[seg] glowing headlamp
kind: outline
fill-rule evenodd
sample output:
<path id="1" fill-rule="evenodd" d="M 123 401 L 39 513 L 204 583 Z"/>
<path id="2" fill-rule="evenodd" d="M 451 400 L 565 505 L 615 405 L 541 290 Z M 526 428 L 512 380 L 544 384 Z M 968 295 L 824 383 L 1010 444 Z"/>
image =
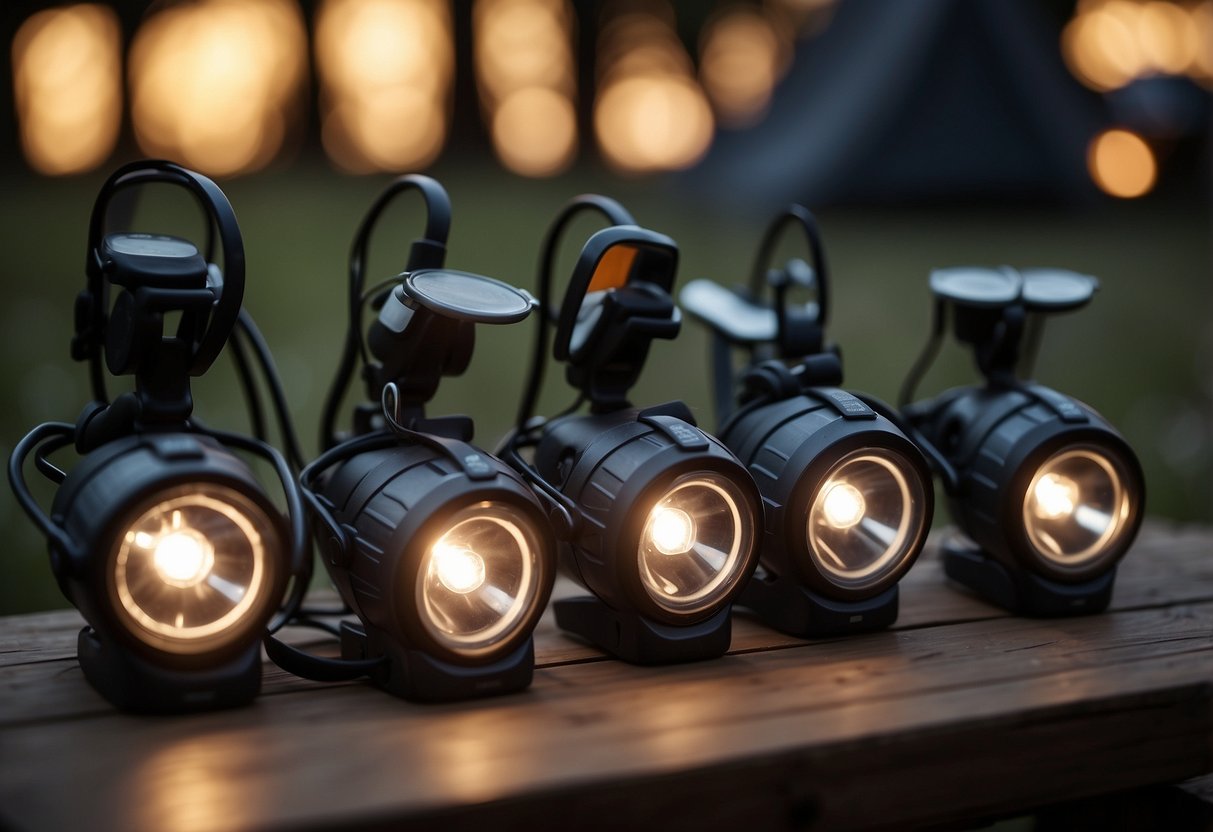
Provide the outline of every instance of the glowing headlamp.
<path id="1" fill-rule="evenodd" d="M 681 317 L 669 294 L 677 265 L 677 248 L 670 238 L 637 227 L 622 206 L 601 196 L 576 198 L 561 213 L 546 237 L 540 280 L 541 306 L 549 315 L 553 261 L 557 240 L 570 219 L 586 208 L 599 210 L 615 225 L 589 237 L 575 267 L 556 324 L 555 358 L 566 363 L 566 378 L 592 406 L 589 415 L 565 415 L 540 424 L 531 422 L 547 347 L 546 320 L 540 324 L 529 384 L 506 458 L 528 478 L 551 507 L 567 569 L 594 596 L 560 599 L 553 606 L 560 627 L 625 660 L 649 665 L 721 656 L 728 648 L 731 635 L 730 606 L 754 568 L 760 509 L 753 482 L 738 461 L 719 441 L 695 427 L 689 408 L 680 401 L 646 409 L 632 408 L 626 396 L 642 368 L 653 338 L 674 338 Z M 534 447 L 533 464 L 524 459 L 520 449 Z"/>
<path id="2" fill-rule="evenodd" d="M 899 581 L 921 552 L 934 509 L 929 470 L 923 456 L 890 417 L 894 414 L 874 399 L 837 388 L 843 376 L 837 352 L 823 343 L 828 305 L 828 278 L 815 220 L 804 208 L 793 206 L 773 223 L 763 240 L 749 290 L 730 291 L 703 279 L 688 284 L 679 298 L 689 312 L 712 328 L 717 409 L 723 417 L 718 435 L 749 469 L 762 495 L 766 515 L 759 571 L 742 592 L 739 604 L 752 608 L 766 623 L 791 634 L 806 637 L 889 626 L 897 617 Z M 787 224 L 797 224 L 809 237 L 814 265 L 793 259 L 781 269 L 766 268 L 775 245 Z M 746 347 L 751 357 L 742 375 L 738 406 L 734 407 L 732 349 Z M 816 290 L 816 300 L 798 306 L 788 302 L 788 291 L 795 288 Z M 774 303 L 761 298 L 766 285 L 774 290 Z"/>
<path id="3" fill-rule="evenodd" d="M 957 338 L 973 348 L 985 385 L 953 389 L 931 400 L 904 405 L 904 412 L 920 432 L 922 441 L 945 460 L 944 479 L 955 522 L 969 539 L 948 541 L 944 549 L 946 574 L 992 601 L 1017 612 L 1036 615 L 1061 615 L 1101 611 L 1110 601 L 1116 565 L 1137 534 L 1144 501 L 1144 481 L 1139 462 L 1123 438 L 1091 408 L 1060 393 L 1018 377 L 1023 336 L 1032 319 L 1085 306 L 1098 285 L 1094 278 L 1066 271 L 960 268 L 934 271 L 930 284 L 936 299 L 934 334 L 902 391 L 907 403 L 937 350 L 945 330 L 944 315 L 951 308 Z M 1029 342 L 1029 355 L 1035 355 L 1035 342 Z"/>
<path id="4" fill-rule="evenodd" d="M 93 210 L 87 266 L 88 287 L 78 298 L 73 357 L 90 362 L 94 401 L 75 424 L 47 423 L 35 429 L 14 448 L 8 471 L 18 501 L 48 538 L 52 567 L 64 593 L 89 623 L 77 640 L 79 660 L 89 682 L 116 706 L 135 711 L 178 711 L 240 704 L 254 697 L 261 687 L 261 639 L 292 574 L 305 584 L 307 565 L 302 508 L 294 479 L 283 457 L 264 442 L 205 429 L 193 421 L 189 377 L 203 374 L 234 332 L 231 348 L 243 356 L 239 338 L 260 339 L 240 309 L 244 282 L 243 246 L 229 202 L 211 180 L 167 162 L 140 162 L 120 168 L 104 185 Z M 225 274 L 185 239 L 132 232 L 104 233 L 112 198 L 126 188 L 163 182 L 187 189 L 207 211 L 222 244 Z M 271 462 L 284 486 L 293 522 L 290 529 L 249 468 L 230 448 L 258 455 Z M 32 452 L 40 471 L 58 485 L 50 517 L 43 513 L 27 489 L 22 466 Z M 112 374 L 135 376 L 135 390 L 109 402 L 102 361 Z M 71 443 L 84 458 L 65 474 L 46 455 Z M 164 317 L 173 311 L 181 314 L 176 332 L 164 330 Z M 262 369 L 273 372 L 265 354 Z"/>
<path id="5" fill-rule="evenodd" d="M 301 472 L 301 484 L 315 515 L 319 547 L 333 582 L 360 622 L 342 624 L 342 660 L 324 660 L 275 642 L 272 655 L 279 664 L 300 675 L 325 680 L 365 675 L 393 694 L 416 700 L 449 700 L 518 690 L 530 684 L 534 665 L 532 633 L 550 595 L 554 577 L 554 543 L 546 515 L 530 488 L 507 465 L 470 443 L 473 423 L 466 417 L 426 418 L 424 411 L 442 376 L 461 375 L 471 358 L 475 324 L 510 324 L 524 319 L 535 305 L 528 294 L 491 278 L 442 268 L 450 216 L 449 199 L 439 183 L 425 176 L 403 176 L 378 198 L 357 234 L 351 266 L 351 325 L 345 354 L 326 407 L 321 441 L 330 449 Z M 396 194 L 415 189 L 421 192 L 429 212 L 425 238 L 414 243 L 407 270 L 386 288 L 363 295 L 362 276 L 370 233 L 380 213 Z M 360 405 L 355 414 L 355 436 L 340 442 L 333 431 L 335 415 L 352 377 L 357 357 L 367 355 L 363 376 L 375 404 Z M 381 306 L 363 347 L 362 307 L 371 300 Z"/>

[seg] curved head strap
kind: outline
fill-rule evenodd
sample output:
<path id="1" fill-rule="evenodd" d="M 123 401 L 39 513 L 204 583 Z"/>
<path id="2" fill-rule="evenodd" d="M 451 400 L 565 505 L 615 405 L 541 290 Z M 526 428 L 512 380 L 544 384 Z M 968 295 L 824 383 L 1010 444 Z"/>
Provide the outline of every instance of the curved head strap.
<path id="1" fill-rule="evenodd" d="M 787 291 L 794 282 L 805 282 L 810 278 L 817 288 L 816 317 L 812 322 L 818 333 L 823 332 L 828 321 L 829 307 L 829 279 L 826 260 L 816 219 L 809 210 L 798 204 L 792 204 L 768 227 L 760 244 L 751 274 L 749 287 L 752 301 L 760 301 L 766 284 L 772 284 L 777 325 L 776 343 L 785 357 L 798 357 L 804 350 L 791 330 L 786 300 Z M 767 277 L 771 258 L 780 239 L 789 226 L 798 226 L 803 232 L 809 247 L 813 274 L 804 276 L 799 280 L 786 270 L 779 272 L 779 278 L 773 282 Z"/>
<path id="2" fill-rule="evenodd" d="M 541 247 L 537 291 L 540 314 L 538 318 L 527 385 L 521 398 L 516 420 L 518 437 L 525 433 L 537 403 L 545 370 L 549 327 L 554 324 L 556 311 L 552 302 L 552 291 L 556 254 L 561 238 L 572 220 L 586 212 L 596 212 L 602 215 L 610 226 L 635 226 L 635 220 L 629 211 L 620 203 L 612 198 L 596 194 L 583 194 L 575 197 L 564 205 L 546 231 Z"/>
<path id="3" fill-rule="evenodd" d="M 89 360 L 92 370 L 95 398 L 103 402 L 107 401 L 101 369 L 101 347 L 105 337 L 107 312 L 106 279 L 100 253 L 113 200 L 120 193 L 134 186 L 156 183 L 178 185 L 192 194 L 207 216 L 207 236 L 206 253 L 208 261 L 213 257 L 214 235 L 216 229 L 223 256 L 223 285 L 213 287 L 218 296 L 207 326 L 194 345 L 189 363 L 189 373 L 193 376 L 204 374 L 220 353 L 236 323 L 242 302 L 245 280 L 245 259 L 242 239 L 233 209 L 221 189 L 209 178 L 168 161 L 144 160 L 122 166 L 106 180 L 94 204 L 90 221 L 86 264 L 87 286 L 86 309 L 77 309 L 77 339 L 73 342 L 75 357 Z"/>
<path id="4" fill-rule="evenodd" d="M 408 273 L 425 268 L 439 269 L 445 264 L 446 246 L 452 220 L 452 210 L 449 195 L 437 180 L 424 175 L 408 174 L 396 178 L 378 196 L 359 225 L 350 252 L 348 264 L 348 319 L 346 341 L 338 367 L 324 405 L 321 421 L 321 447 L 328 450 L 338 443 L 336 428 L 337 415 L 359 362 L 364 367 L 369 366 L 370 359 L 364 339 L 363 310 L 368 298 L 364 297 L 364 285 L 371 237 L 382 214 L 398 195 L 415 190 L 421 195 L 427 213 L 422 237 L 413 241 L 404 271 Z"/>

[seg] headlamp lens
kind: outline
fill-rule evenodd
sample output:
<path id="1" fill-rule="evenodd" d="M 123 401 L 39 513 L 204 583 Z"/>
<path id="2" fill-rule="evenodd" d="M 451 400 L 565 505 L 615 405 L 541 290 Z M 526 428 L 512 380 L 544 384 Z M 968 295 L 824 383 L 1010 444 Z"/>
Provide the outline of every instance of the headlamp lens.
<path id="1" fill-rule="evenodd" d="M 212 650 L 246 632 L 248 623 L 259 618 L 273 601 L 269 588 L 274 584 L 276 565 L 269 555 L 266 537 L 273 537 L 271 520 L 246 496 L 224 485 L 204 483 L 174 488 L 149 507 L 139 511 L 119 541 L 113 564 L 111 589 L 127 628 L 141 641 L 167 652 L 188 654 Z"/>
<path id="2" fill-rule="evenodd" d="M 825 577 L 841 586 L 852 589 L 865 589 L 877 586 L 898 568 L 912 552 L 924 522 L 925 486 L 907 459 L 892 449 L 866 448 L 849 453 L 828 471 L 823 484 L 817 491 L 808 513 L 807 534 L 810 557 Z"/>
<path id="3" fill-rule="evenodd" d="M 1030 543 L 1041 556 L 1062 566 L 1072 567 L 1087 564 L 1112 550 L 1123 538 L 1130 512 L 1130 497 L 1125 487 L 1125 468 L 1119 458 L 1093 446 L 1069 447 L 1052 455 L 1037 469 L 1024 497 L 1023 518 Z"/>
<path id="4" fill-rule="evenodd" d="M 693 613 L 709 608 L 728 596 L 744 572 L 753 548 L 755 521 L 738 486 L 727 478 L 708 472 L 697 472 L 679 477 L 649 512 L 638 547 L 638 560 L 641 582 L 648 595 L 663 609 L 680 613 Z"/>
<path id="5" fill-rule="evenodd" d="M 543 568 L 538 535 L 529 517 L 507 504 L 486 501 L 464 508 L 454 515 L 439 539 L 428 549 L 417 588 L 418 605 L 425 630 L 441 645 L 458 653 L 474 653 L 506 641 L 531 612 L 540 588 Z"/>

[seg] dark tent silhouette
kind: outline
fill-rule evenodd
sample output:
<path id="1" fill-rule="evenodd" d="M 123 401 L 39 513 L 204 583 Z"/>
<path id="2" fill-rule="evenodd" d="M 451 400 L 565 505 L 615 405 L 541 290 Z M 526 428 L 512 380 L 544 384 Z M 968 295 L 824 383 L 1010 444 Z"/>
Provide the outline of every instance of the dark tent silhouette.
<path id="1" fill-rule="evenodd" d="M 1106 121 L 1098 98 L 1081 88 L 1063 65 L 1056 32 L 1033 3 L 1011 0 L 847 0 L 836 5 L 833 20 L 823 33 L 799 44 L 792 69 L 776 91 L 768 119 L 748 130 L 720 133 L 707 158 L 689 176 L 714 197 L 768 205 L 800 199 L 810 204 L 964 200 L 978 198 L 1082 200 L 1096 193 L 1086 171 L 1085 147 Z"/>

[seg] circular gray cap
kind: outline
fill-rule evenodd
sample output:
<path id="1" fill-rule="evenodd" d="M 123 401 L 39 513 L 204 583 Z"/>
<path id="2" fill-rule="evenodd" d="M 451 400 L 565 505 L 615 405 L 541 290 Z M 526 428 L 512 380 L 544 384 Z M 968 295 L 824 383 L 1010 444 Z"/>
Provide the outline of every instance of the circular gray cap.
<path id="1" fill-rule="evenodd" d="M 1019 274 L 1011 269 L 999 269 L 976 267 L 959 267 L 934 270 L 930 276 L 930 289 L 938 297 L 967 307 L 992 308 L 1003 307 L 1020 299 L 1023 281 Z"/>
<path id="2" fill-rule="evenodd" d="M 1022 293 L 1023 300 L 1029 309 L 1063 311 L 1081 307 L 1089 301 L 1098 287 L 1098 280 L 1091 276 L 1066 270 L 1041 268 L 1022 271 L 1024 282 Z"/>
<path id="3" fill-rule="evenodd" d="M 496 279 L 460 271 L 441 269 L 423 269 L 404 276 L 403 292 L 419 305 L 445 317 L 476 322 L 505 324 L 519 321 L 527 317 L 535 305 L 533 298 L 525 292 Z"/>

